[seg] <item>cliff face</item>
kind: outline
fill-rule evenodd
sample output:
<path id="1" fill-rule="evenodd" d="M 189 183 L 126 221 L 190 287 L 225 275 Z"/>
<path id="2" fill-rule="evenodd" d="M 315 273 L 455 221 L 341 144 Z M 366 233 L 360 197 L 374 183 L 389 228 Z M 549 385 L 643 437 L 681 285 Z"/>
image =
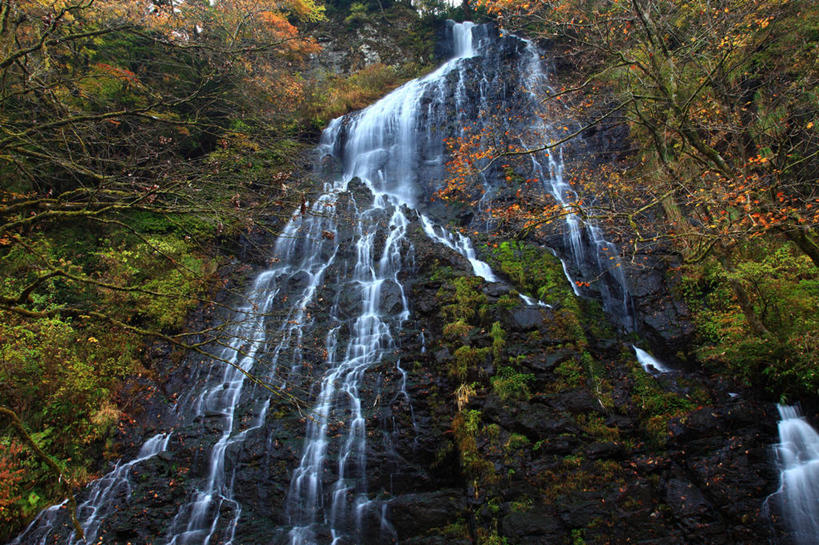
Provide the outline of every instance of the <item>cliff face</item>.
<path id="1" fill-rule="evenodd" d="M 298 210 L 276 243 L 265 271 L 249 283 L 238 314 L 201 319 L 230 322 L 220 356 L 234 367 L 192 356 L 175 366 L 159 344 L 154 354 L 164 382 L 154 395 L 144 400 L 144 419 L 130 431 L 133 464 L 118 485 L 106 488 L 105 507 L 91 488 L 80 497 L 92 536 L 106 543 L 319 543 L 350 544 L 757 543 L 776 539 L 763 503 L 778 486 L 767 449 L 775 440 L 775 410 L 702 375 L 677 372 L 659 374 L 640 365 L 631 344 L 641 331 L 653 335 L 656 345 L 681 343 L 687 332 L 678 322 L 685 309 L 645 302 L 666 297 L 660 269 L 653 269 L 651 280 L 601 264 L 595 252 L 605 234 L 583 226 L 575 234 L 565 225 L 543 240 L 503 240 L 475 210 L 430 200 L 444 176 L 444 139 L 463 135 L 463 128 L 497 111 L 514 131 L 536 122 L 527 89 L 542 55 L 533 45 L 488 26 L 450 25 L 442 31 L 448 63 L 423 79 L 399 89 L 369 109 L 333 122 L 321 139 L 314 176 L 327 182 L 321 195 Z M 18 543 L 71 543 L 69 524 L 56 513 L 43 517 Z M 503 169 L 488 170 L 481 183 L 489 201 L 504 202 Z M 604 133 L 565 149 L 564 156 L 607 143 Z M 531 167 L 551 174 L 551 188 L 564 165 L 542 159 Z M 602 278 L 596 287 L 577 295 L 567 279 Z M 149 452 L 139 445 L 153 435 L 167 442 Z M 457 232 L 467 227 L 477 249 Z"/>
<path id="2" fill-rule="evenodd" d="M 474 276 L 471 266 L 460 254 L 431 242 L 417 220 L 408 229 L 416 266 L 402 274 L 413 314 L 398 336 L 400 367 L 392 357 L 370 368 L 361 384 L 360 399 L 365 411 L 367 435 L 367 494 L 384 507 L 365 514 L 358 543 L 518 543 L 522 544 L 667 542 L 672 543 L 755 543 L 775 538 L 763 502 L 777 487 L 768 446 L 775 441 L 775 410 L 750 400 L 730 397 L 724 387 L 698 377 L 650 376 L 637 363 L 630 348 L 603 323 L 594 305 L 555 304 L 553 309 L 525 305 L 514 292 L 522 285 L 508 280 L 490 284 Z M 234 503 L 220 507 L 225 521 L 238 514 L 238 528 L 221 527 L 212 537 L 212 543 L 250 543 L 290 543 L 287 498 L 293 471 L 299 464 L 308 413 L 300 414 L 287 399 L 272 400 L 262 427 L 254 427 L 263 390 L 253 388 L 239 411 L 243 441 L 228 452 Z M 101 523 L 105 543 L 165 543 L 169 525 L 192 490 L 208 478 L 210 450 L 221 434 L 220 414 L 205 412 L 188 423 L 169 413 L 158 395 L 146 406 L 144 436 L 173 427 L 168 449 L 130 469 L 131 488 L 120 488 L 107 500 L 118 507 Z M 546 252 L 527 246 L 498 254 L 497 264 L 520 264 L 524 282 L 545 274 L 562 277 L 561 264 Z M 322 339 L 327 309 L 318 304 L 310 307 L 316 324 L 306 333 L 305 369 L 318 380 L 322 347 L 312 339 Z M 165 386 L 170 397 L 199 389 L 207 379 L 200 361 L 192 361 L 172 374 Z M 328 464 L 324 477 L 327 488 L 338 477 L 334 464 Z M 317 300 L 338 298 L 331 285 L 318 292 Z M 317 543 L 332 540 L 330 530 L 313 535 Z M 331 437 L 345 433 L 340 421 L 331 427 Z M 559 294 L 567 302 L 574 297 L 566 287 Z M 350 231 L 336 235 L 343 244 L 353 235 Z M 330 450 L 330 460 L 342 453 Z"/>

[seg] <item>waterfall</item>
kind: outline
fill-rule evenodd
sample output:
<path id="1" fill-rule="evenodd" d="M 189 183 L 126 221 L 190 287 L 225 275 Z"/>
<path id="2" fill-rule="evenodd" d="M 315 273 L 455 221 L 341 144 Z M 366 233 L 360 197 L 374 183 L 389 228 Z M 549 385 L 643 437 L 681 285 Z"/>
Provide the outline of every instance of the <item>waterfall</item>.
<path id="1" fill-rule="evenodd" d="M 564 220 L 565 229 L 564 246 L 575 268 L 584 278 L 592 280 L 600 294 L 605 310 L 628 331 L 635 329 L 635 319 L 627 281 L 617 247 L 613 242 L 606 240 L 600 227 L 592 220 L 583 220 L 576 212 L 566 213 Z M 564 152 L 561 146 L 548 151 L 528 154 L 534 178 L 538 179 L 544 191 L 551 195 L 559 206 L 566 208 L 578 202 L 578 195 L 564 177 Z M 522 56 L 524 65 L 526 88 L 530 91 L 528 99 L 534 112 L 539 111 L 538 101 L 545 95 L 553 95 L 554 91 L 550 88 L 548 76 L 543 70 L 539 49 L 531 42 L 525 39 L 525 50 Z M 565 134 L 558 132 L 554 126 L 547 121 L 547 116 L 534 116 L 532 130 L 537 139 L 521 138 L 522 147 L 526 149 L 539 148 L 544 142 L 560 140 Z M 577 296 L 583 294 L 566 267 L 566 262 L 561 259 L 566 276 Z"/>
<path id="2" fill-rule="evenodd" d="M 202 369 L 197 381 L 175 407 L 179 428 L 198 430 L 201 445 L 183 495 L 156 542 L 171 545 L 240 544 L 248 509 L 241 501 L 242 489 L 236 486 L 239 456 L 249 439 L 274 425 L 271 406 L 278 399 L 258 382 L 265 381 L 274 391 L 298 387 L 307 399 L 302 432 L 281 513 L 265 513 L 278 532 L 270 541 L 294 545 L 393 542 L 395 538 L 389 522 L 390 500 L 368 482 L 369 437 L 367 407 L 379 400 L 365 399 L 367 377 L 387 370 L 399 378 L 401 406 L 412 413 L 406 370 L 401 366 L 398 335 L 412 311 L 402 279 L 411 275 L 414 264 L 410 227 L 417 224 L 431 240 L 465 256 L 476 274 L 491 283 L 499 279 L 487 264 L 479 259 L 469 238 L 438 225 L 428 199 L 444 178 L 444 139 L 465 135 L 467 126 L 488 127 L 488 111 L 513 105 L 527 112 L 516 123 L 535 123 L 535 101 L 525 88 L 545 84 L 535 47 L 511 35 L 499 38 L 491 25 L 448 23 L 452 57 L 432 73 L 403 85 L 367 108 L 330 122 L 318 145 L 319 164 L 334 166 L 321 195 L 294 212 L 275 243 L 270 268 L 257 276 L 244 297 L 249 302 L 231 317 L 227 333 L 231 341 L 214 354 L 218 359 Z M 602 292 L 608 311 L 628 315 L 629 299 L 621 267 L 600 254 L 608 244 L 597 228 L 570 214 L 566 237 L 571 263 L 589 277 L 606 275 Z M 180 432 L 160 434 L 148 440 L 134 460 L 120 465 L 86 489 L 78 514 L 89 537 L 100 537 L 114 492 L 120 501 L 129 494 L 131 469 L 163 451 L 181 447 Z M 533 170 L 556 200 L 573 198 L 562 176 L 562 156 L 557 152 L 531 156 Z M 14 543 L 76 543 L 73 533 L 57 542 L 59 505 L 45 511 Z M 490 172 L 481 179 L 485 190 L 478 209 L 487 209 L 499 188 Z M 529 295 L 520 294 L 526 305 L 547 306 Z M 571 277 L 565 260 L 561 260 L 570 283 Z"/>
<path id="3" fill-rule="evenodd" d="M 419 197 L 417 162 L 431 159 L 423 156 L 425 138 L 435 138 L 420 128 L 421 99 L 425 96 L 441 96 L 448 74 L 458 68 L 460 60 L 474 56 L 473 23 L 452 26 L 454 57 L 428 76 L 409 82 L 341 124 L 334 121 L 321 141 L 326 142 L 320 151 L 330 151 L 343 166 L 343 175 L 332 184 L 335 191 L 346 190 L 352 180 L 357 179 L 364 183 L 373 196 L 371 205 L 358 210 L 355 240 L 356 259 L 352 272 L 352 281 L 361 301 L 360 313 L 353 322 L 348 343 L 343 353 L 338 350 L 338 327 L 331 330 L 328 340 L 327 372 L 321 381 L 312 419 L 308 425 L 299 466 L 293 473 L 287 500 L 291 545 L 316 544 L 328 530 L 333 542 L 348 540 L 360 543 L 367 513 L 380 513 L 382 530 L 389 530 L 386 520 L 387 505 L 369 497 L 366 479 L 366 421 L 363 415 L 360 391 L 364 373 L 396 349 L 394 336 L 409 315 L 409 305 L 399 277 L 409 242 L 406 237 L 410 209 L 415 207 Z M 327 488 L 324 479 L 331 442 L 328 431 L 332 418 L 342 419 L 344 432 L 339 440 L 334 482 Z M 394 305 L 383 305 L 382 289 L 390 285 L 399 296 Z M 376 240 L 383 238 L 380 257 L 376 255 Z M 380 233 L 386 216 L 389 220 L 387 234 Z M 404 380 L 406 376 L 398 361 L 396 366 Z M 409 397 L 402 382 L 402 395 Z"/>
<path id="4" fill-rule="evenodd" d="M 657 374 L 670 372 L 672 370 L 666 366 L 646 351 L 641 349 L 636 346 L 632 345 L 632 348 L 635 352 L 638 362 L 645 371 L 650 374 Z"/>
<path id="5" fill-rule="evenodd" d="M 796 406 L 777 405 L 781 420 L 778 424 L 780 443 L 775 446 L 776 461 L 780 474 L 780 487 L 771 497 L 777 500 L 786 522 L 792 533 L 793 541 L 798 545 L 807 545 L 819 542 L 819 434 L 800 414 Z"/>
<path id="6" fill-rule="evenodd" d="M 166 450 L 171 434 L 157 434 L 146 441 L 142 446 L 136 458 L 126 463 L 117 463 L 112 471 L 89 485 L 88 498 L 77 507 L 77 517 L 80 521 L 86 542 L 93 542 L 97 536 L 101 523 L 114 507 L 112 503 L 116 495 L 124 493 L 127 498 L 131 494 L 130 471 L 134 466 Z M 23 533 L 8 545 L 37 544 L 45 545 L 55 523 L 60 510 L 68 500 L 41 512 Z M 68 539 L 69 543 L 81 542 L 73 532 Z"/>

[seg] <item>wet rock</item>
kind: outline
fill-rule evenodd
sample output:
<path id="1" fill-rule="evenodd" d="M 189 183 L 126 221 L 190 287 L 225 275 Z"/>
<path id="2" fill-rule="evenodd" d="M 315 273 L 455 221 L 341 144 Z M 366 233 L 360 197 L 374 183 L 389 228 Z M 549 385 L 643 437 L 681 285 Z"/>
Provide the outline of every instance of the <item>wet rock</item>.
<path id="1" fill-rule="evenodd" d="M 166 450 L 159 453 L 157 455 L 158 458 L 164 461 L 169 462 L 173 460 L 173 454 L 169 451 Z"/>
<path id="2" fill-rule="evenodd" d="M 604 413 L 605 410 L 601 403 L 593 393 L 586 389 L 579 389 L 562 393 L 551 402 L 558 406 L 574 414 L 583 413 Z"/>
<path id="3" fill-rule="evenodd" d="M 466 504 L 462 490 L 441 490 L 426 494 L 413 494 L 398 497 L 390 502 L 390 520 L 399 540 L 401 540 L 424 533 L 429 529 L 445 527 L 463 514 Z"/>
<path id="4" fill-rule="evenodd" d="M 386 315 L 393 315 L 402 311 L 403 307 L 403 298 L 401 288 L 393 282 L 385 282 L 381 287 L 381 302 L 379 306 L 380 311 Z"/>
<path id="5" fill-rule="evenodd" d="M 574 494 L 570 502 L 562 503 L 559 508 L 559 516 L 564 525 L 570 528 L 583 528 L 589 525 L 594 520 L 608 515 L 607 510 L 601 507 L 601 493 L 597 491 L 583 492 Z"/>
<path id="6" fill-rule="evenodd" d="M 540 353 L 534 355 L 524 363 L 525 365 L 535 371 L 541 372 L 549 370 L 557 365 L 578 355 L 576 351 L 572 350 L 563 349 L 544 354 Z"/>
<path id="7" fill-rule="evenodd" d="M 503 518 L 501 523 L 503 535 L 508 537 L 516 542 L 521 538 L 528 536 L 561 536 L 565 533 L 565 529 L 556 514 L 550 511 L 539 508 L 535 508 L 525 512 L 514 512 L 510 513 Z"/>
<path id="8" fill-rule="evenodd" d="M 513 329 L 519 331 L 525 331 L 535 329 L 541 326 L 544 321 L 542 313 L 538 308 L 532 307 L 519 307 L 513 311 L 511 316 Z"/>
<path id="9" fill-rule="evenodd" d="M 484 294 L 490 297 L 498 298 L 510 292 L 510 287 L 506 284 L 498 282 L 491 282 L 483 286 L 482 291 Z"/>
<path id="10" fill-rule="evenodd" d="M 437 363 L 441 364 L 449 362 L 454 358 L 448 348 L 445 347 L 437 351 L 433 354 Z"/>
<path id="11" fill-rule="evenodd" d="M 676 515 L 682 517 L 701 514 L 710 511 L 712 508 L 711 504 L 707 501 L 700 490 L 691 483 L 686 481 L 673 479 L 668 482 L 666 494 L 666 501 Z"/>
<path id="12" fill-rule="evenodd" d="M 594 442 L 587 446 L 585 449 L 586 456 L 591 459 L 620 459 L 626 454 L 626 450 L 619 444 L 611 442 Z"/>
<path id="13" fill-rule="evenodd" d="M 557 416 L 554 411 L 547 407 L 539 404 L 529 404 L 517 414 L 511 426 L 523 432 L 528 436 L 537 437 L 549 437 L 550 441 L 556 435 L 567 432 L 574 432 L 576 429 L 571 420 Z"/>

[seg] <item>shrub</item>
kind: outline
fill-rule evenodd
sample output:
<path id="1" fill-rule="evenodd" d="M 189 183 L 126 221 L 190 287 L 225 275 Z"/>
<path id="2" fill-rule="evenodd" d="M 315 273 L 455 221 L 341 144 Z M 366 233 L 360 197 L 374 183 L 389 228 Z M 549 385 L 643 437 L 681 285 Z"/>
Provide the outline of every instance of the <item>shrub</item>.
<path id="1" fill-rule="evenodd" d="M 491 378 L 491 382 L 494 393 L 503 401 L 514 400 L 527 400 L 531 397 L 531 393 L 528 384 L 534 380 L 534 374 L 521 373 L 511 367 L 506 366 L 499 369 L 495 377 Z"/>

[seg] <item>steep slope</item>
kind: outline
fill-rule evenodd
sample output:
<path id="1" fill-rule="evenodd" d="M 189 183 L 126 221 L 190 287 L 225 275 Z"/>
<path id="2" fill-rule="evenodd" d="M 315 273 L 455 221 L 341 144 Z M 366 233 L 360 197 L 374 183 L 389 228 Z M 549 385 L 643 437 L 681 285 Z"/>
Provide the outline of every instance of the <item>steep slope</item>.
<path id="1" fill-rule="evenodd" d="M 480 224 L 470 211 L 429 201 L 444 175 L 445 139 L 459 136 L 494 110 L 522 125 L 536 122 L 529 86 L 547 83 L 536 47 L 489 25 L 448 24 L 449 60 L 430 74 L 402 86 L 368 108 L 331 122 L 318 149 L 317 175 L 327 178 L 321 195 L 297 209 L 276 244 L 268 267 L 249 285 L 241 311 L 229 317 L 230 335 L 213 365 L 191 357 L 172 374 L 166 386 L 180 394 L 172 406 L 156 401 L 138 454 L 82 494 L 79 516 L 89 539 L 105 543 L 241 544 L 516 543 L 753 543 L 773 533 L 762 502 L 777 486 L 766 447 L 775 441 L 775 409 L 730 394 L 704 378 L 674 373 L 655 375 L 639 364 L 631 345 L 636 324 L 631 290 L 621 269 L 599 258 L 606 239 L 598 228 L 571 217 L 555 240 L 559 259 L 543 246 L 486 238 L 493 225 Z M 13 543 L 77 543 L 63 513 L 49 510 Z M 532 157 L 544 191 L 566 191 L 560 159 Z M 486 172 L 481 206 L 490 206 L 503 170 Z M 565 277 L 604 279 L 580 296 Z M 480 262 L 470 240 L 455 230 L 467 226 L 480 242 Z"/>

